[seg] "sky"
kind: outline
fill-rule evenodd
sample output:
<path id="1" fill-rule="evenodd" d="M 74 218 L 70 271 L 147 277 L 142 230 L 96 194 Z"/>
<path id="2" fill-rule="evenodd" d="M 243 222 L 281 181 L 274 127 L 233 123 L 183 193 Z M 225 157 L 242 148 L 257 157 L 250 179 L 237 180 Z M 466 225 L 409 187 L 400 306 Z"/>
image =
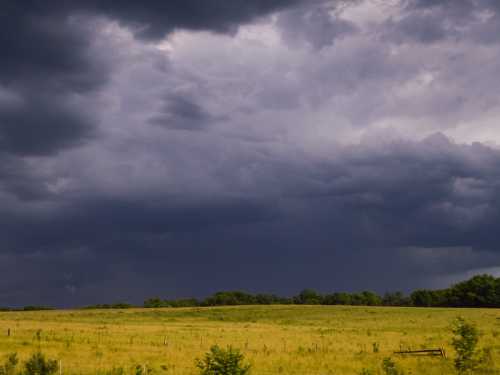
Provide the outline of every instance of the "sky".
<path id="1" fill-rule="evenodd" d="M 241 290 L 291 295 L 307 287 L 323 292 L 373 290 L 379 292 L 443 287 L 478 273 L 500 274 L 500 2 L 493 0 L 156 0 L 58 0 L 3 0 L 0 21 L 0 307 L 39 304 L 65 307 L 121 301 L 140 303 L 148 297 L 202 297 L 219 290 Z"/>

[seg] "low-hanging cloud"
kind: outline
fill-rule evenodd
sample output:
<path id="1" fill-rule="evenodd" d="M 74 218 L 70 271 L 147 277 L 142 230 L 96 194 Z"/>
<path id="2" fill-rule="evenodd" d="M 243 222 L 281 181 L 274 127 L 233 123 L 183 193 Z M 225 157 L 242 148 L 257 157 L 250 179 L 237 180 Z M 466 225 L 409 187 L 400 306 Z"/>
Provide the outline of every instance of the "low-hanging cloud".
<path id="1" fill-rule="evenodd" d="M 399 1 L 390 3 L 366 1 L 179 1 L 113 2 L 92 0 L 63 2 L 7 2 L 0 24 L 0 39 L 5 57 L 0 62 L 0 268 L 5 281 L 0 290 L 0 305 L 40 304 L 77 305 L 122 299 L 138 302 L 149 296 L 199 296 L 225 287 L 290 294 L 305 286 L 325 290 L 375 288 L 379 291 L 441 285 L 445 281 L 499 264 L 500 246 L 494 234 L 499 221 L 500 151 L 498 80 L 500 50 L 495 39 L 499 9 L 494 1 Z"/>

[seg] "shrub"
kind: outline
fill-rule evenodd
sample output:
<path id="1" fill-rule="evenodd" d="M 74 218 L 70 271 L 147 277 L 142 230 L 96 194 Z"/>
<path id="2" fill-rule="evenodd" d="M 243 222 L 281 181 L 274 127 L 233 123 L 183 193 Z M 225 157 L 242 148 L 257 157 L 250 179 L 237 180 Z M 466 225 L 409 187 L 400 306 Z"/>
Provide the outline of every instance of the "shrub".
<path id="1" fill-rule="evenodd" d="M 202 360 L 198 359 L 196 361 L 196 365 L 200 370 L 200 375 L 245 375 L 249 373 L 251 365 L 243 363 L 244 355 L 239 352 L 239 350 L 233 349 L 230 345 L 227 349 L 223 349 L 216 345 L 211 347 L 210 352 L 208 352 Z"/>
<path id="2" fill-rule="evenodd" d="M 15 373 L 15 369 L 18 363 L 17 353 L 11 353 L 6 356 L 5 362 L 4 364 L 0 366 L 0 375 L 14 375 Z"/>
<path id="3" fill-rule="evenodd" d="M 477 345 L 479 340 L 479 333 L 477 329 L 473 324 L 467 322 L 459 316 L 454 323 L 453 329 L 452 331 L 455 336 L 452 340 L 452 344 L 457 354 L 454 362 L 456 370 L 460 374 L 465 374 L 473 371 L 478 366 L 479 362 L 477 349 Z"/>
<path id="4" fill-rule="evenodd" d="M 403 374 L 398 369 L 395 362 L 389 357 L 385 358 L 384 357 L 382 364 L 382 368 L 384 372 L 384 374 L 389 375 L 399 375 Z"/>
<path id="5" fill-rule="evenodd" d="M 40 352 L 35 352 L 24 364 L 25 369 L 22 375 L 51 375 L 56 373 L 58 368 L 58 364 L 56 360 L 46 359 L 44 355 Z"/>

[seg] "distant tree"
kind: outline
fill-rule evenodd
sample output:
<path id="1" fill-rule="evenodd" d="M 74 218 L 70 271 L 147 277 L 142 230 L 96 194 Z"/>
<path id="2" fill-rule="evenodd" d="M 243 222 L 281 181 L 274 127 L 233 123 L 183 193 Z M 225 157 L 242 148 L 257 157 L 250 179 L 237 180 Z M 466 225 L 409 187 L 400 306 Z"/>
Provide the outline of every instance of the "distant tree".
<path id="1" fill-rule="evenodd" d="M 108 304 L 101 304 L 89 305 L 82 308 L 84 309 L 124 309 L 133 308 L 134 306 L 130 304 L 126 303 L 118 302 L 120 303 Z"/>
<path id="2" fill-rule="evenodd" d="M 416 290 L 411 293 L 410 297 L 412 304 L 413 305 L 417 307 L 428 307 L 432 305 L 432 299 L 428 290 L 420 289 L 421 290 Z"/>
<path id="3" fill-rule="evenodd" d="M 335 293 L 334 292 L 333 297 L 336 301 L 335 305 L 336 304 L 341 305 L 351 305 L 352 303 L 352 298 L 351 294 L 343 292 L 339 292 L 341 293 Z"/>
<path id="4" fill-rule="evenodd" d="M 204 300 L 202 305 L 208 306 L 231 305 L 248 305 L 257 303 L 253 295 L 240 291 L 221 291 L 223 292 L 218 292 Z"/>
<path id="5" fill-rule="evenodd" d="M 151 298 L 144 301 L 143 306 L 146 308 L 155 308 L 164 307 L 163 301 L 160 298 L 156 297 L 155 298 Z"/>
<path id="6" fill-rule="evenodd" d="M 351 293 L 351 305 L 364 305 L 365 303 L 364 296 L 360 293 Z"/>
<path id="7" fill-rule="evenodd" d="M 112 304 L 110 308 L 117 309 L 126 309 L 135 307 L 131 304 L 123 302 L 120 302 Z"/>
<path id="8" fill-rule="evenodd" d="M 323 296 L 322 300 L 322 304 L 327 305 L 336 305 L 338 304 L 334 294 L 327 294 Z"/>
<path id="9" fill-rule="evenodd" d="M 198 304 L 200 304 L 198 300 L 194 298 L 187 298 L 185 299 L 180 299 L 168 301 L 167 300 L 163 301 L 165 305 L 173 307 L 195 307 L 200 305 Z"/>
<path id="10" fill-rule="evenodd" d="M 448 291 L 448 298 L 450 306 L 479 307 L 500 307 L 500 279 L 497 279 L 490 275 L 477 275 L 468 280 L 453 285 Z"/>
<path id="11" fill-rule="evenodd" d="M 259 294 L 255 295 L 255 300 L 257 304 L 267 305 L 279 303 L 279 297 L 273 294 Z"/>
<path id="12" fill-rule="evenodd" d="M 312 289 L 305 289 L 300 292 L 298 296 L 294 297 L 294 303 L 299 304 L 310 304 L 308 305 L 317 304 L 321 304 L 322 300 L 322 296 L 314 290 Z"/>
<path id="13" fill-rule="evenodd" d="M 35 311 L 50 310 L 54 310 L 54 308 L 53 307 L 45 306 L 27 305 L 29 306 L 25 306 L 21 309 L 24 311 Z"/>
<path id="14" fill-rule="evenodd" d="M 201 301 L 192 298 L 182 299 L 163 300 L 159 298 L 151 298 L 144 301 L 144 307 L 180 307 L 203 306 L 241 305 L 260 304 L 264 305 L 275 304 L 313 304 L 336 305 L 360 305 L 375 306 L 379 305 L 396 306 L 438 307 L 451 306 L 464 307 L 468 306 L 483 307 L 500 307 L 500 279 L 489 275 L 479 275 L 470 279 L 454 285 L 450 288 L 439 290 L 422 289 L 416 290 L 408 297 L 399 292 L 387 293 L 382 297 L 371 291 L 364 291 L 356 293 L 335 293 L 322 295 L 312 289 L 304 289 L 297 295 L 291 298 L 278 296 L 271 294 L 259 294 L 255 295 L 240 291 L 221 291 L 214 294 Z M 125 308 L 130 306 L 125 303 L 122 307 L 114 303 L 113 305 L 96 305 L 92 308 Z M 31 306 L 24 309 L 43 309 L 43 307 Z"/>
<path id="15" fill-rule="evenodd" d="M 279 297 L 277 303 L 285 305 L 289 305 L 294 303 L 293 298 L 285 297 Z"/>
<path id="16" fill-rule="evenodd" d="M 391 293 L 389 292 L 384 294 L 382 298 L 382 304 L 385 306 L 408 306 L 411 302 L 409 298 L 405 296 L 402 292 L 401 293 L 400 291 Z"/>
<path id="17" fill-rule="evenodd" d="M 372 306 L 377 306 L 381 305 L 382 301 L 382 299 L 378 295 L 373 292 L 369 291 L 363 291 L 361 294 L 362 299 L 362 303 L 363 305 Z"/>

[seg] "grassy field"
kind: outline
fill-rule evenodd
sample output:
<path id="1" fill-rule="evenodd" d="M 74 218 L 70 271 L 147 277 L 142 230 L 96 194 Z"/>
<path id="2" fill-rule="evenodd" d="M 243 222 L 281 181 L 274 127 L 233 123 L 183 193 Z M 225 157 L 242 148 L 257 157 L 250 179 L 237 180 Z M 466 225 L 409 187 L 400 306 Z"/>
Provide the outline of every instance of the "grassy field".
<path id="1" fill-rule="evenodd" d="M 491 348 L 490 374 L 500 374 L 500 309 L 457 309 L 319 306 L 247 306 L 233 307 L 170 309 L 78 310 L 0 313 L 0 354 L 17 351 L 22 361 L 39 348 L 47 355 L 61 360 L 63 374 L 91 374 L 102 373 L 121 367 L 131 374 L 136 365 L 144 365 L 158 374 L 197 374 L 194 359 L 201 356 L 214 344 L 222 346 L 230 345 L 241 350 L 252 365 L 252 374 L 360 374 L 363 369 L 372 370 L 375 375 L 381 373 L 382 358 L 391 356 L 398 366 L 412 374 L 453 374 L 453 351 L 450 345 L 452 321 L 459 315 L 476 324 L 482 332 L 480 346 Z M 403 358 L 392 353 L 401 347 L 415 349 L 445 347 L 449 359 L 433 358 Z"/>

